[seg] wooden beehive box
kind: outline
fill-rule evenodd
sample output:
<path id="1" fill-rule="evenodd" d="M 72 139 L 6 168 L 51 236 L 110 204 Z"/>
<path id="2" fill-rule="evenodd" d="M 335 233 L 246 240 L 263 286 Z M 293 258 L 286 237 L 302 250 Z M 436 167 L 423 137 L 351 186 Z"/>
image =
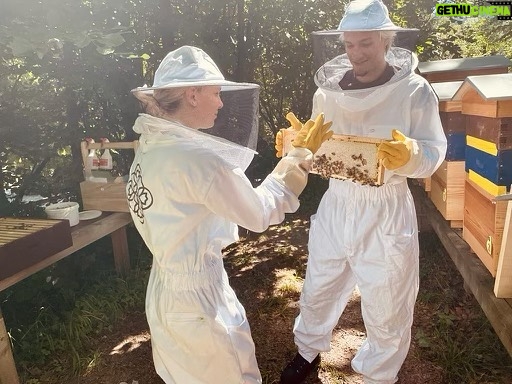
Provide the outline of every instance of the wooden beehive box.
<path id="1" fill-rule="evenodd" d="M 496 275 L 505 221 L 507 205 L 507 201 L 495 201 L 493 196 L 488 193 L 466 177 L 465 186 L 465 191 L 463 229 L 463 238 L 477 255 L 492 275 Z"/>
<path id="2" fill-rule="evenodd" d="M 512 72 L 503 74 L 472 76 L 467 77 L 461 86 L 454 95 L 453 100 L 462 102 L 462 113 L 468 115 L 480 116 L 494 118 L 512 117 Z"/>
<path id="3" fill-rule="evenodd" d="M 331 139 L 324 142 L 314 156 L 314 161 L 311 173 L 317 174 L 325 178 L 332 178 L 352 180 L 364 185 L 381 185 L 384 178 L 384 168 L 377 157 L 377 151 L 378 145 L 384 141 L 384 139 L 346 135 L 334 134 Z M 295 136 L 295 132 L 284 130 L 283 141 L 283 153 L 286 154 L 292 149 L 292 141 Z"/>
<path id="4" fill-rule="evenodd" d="M 80 143 L 84 167 L 84 174 L 85 180 L 80 183 L 80 187 L 83 205 L 83 210 L 95 210 L 117 212 L 128 212 L 129 210 L 126 194 L 126 181 L 122 178 L 118 178 L 106 181 L 95 181 L 93 173 L 87 160 L 88 155 L 90 150 L 103 149 L 129 149 L 135 151 L 138 145 L 138 141 L 126 142 L 90 143 L 84 141 Z"/>
<path id="5" fill-rule="evenodd" d="M 439 111 L 444 113 L 457 112 L 461 113 L 462 103 L 460 100 L 454 101 L 453 97 L 464 81 L 451 81 L 449 82 L 432 82 L 431 85 L 439 100 Z M 460 126 L 454 122 L 454 124 L 450 123 L 445 129 L 448 129 L 448 131 L 460 131 Z M 445 116 L 449 117 L 450 116 L 455 116 L 446 114 Z"/>
<path id="6" fill-rule="evenodd" d="M 465 117 L 461 112 L 461 102 L 452 100 L 454 94 L 462 84 L 462 81 L 432 83 L 431 85 L 439 100 L 439 112 L 441 121 L 447 140 L 447 149 L 445 159 L 451 161 L 463 161 L 465 157 Z M 446 219 L 451 221 L 453 226 L 459 227 L 459 222 L 463 218 L 453 218 L 460 216 L 452 213 L 452 202 L 456 199 L 459 194 L 452 195 L 452 190 L 457 189 L 457 187 L 450 185 L 450 194 L 446 196 L 444 202 L 442 199 L 442 192 L 448 187 L 443 180 L 451 179 L 450 173 L 459 170 L 457 166 L 446 167 L 446 171 L 440 170 L 442 177 L 438 176 L 434 184 L 431 177 L 424 179 L 423 185 L 430 198 L 439 204 L 438 208 L 442 213 L 445 209 L 440 209 L 440 205 L 447 206 L 449 219 L 445 216 Z M 435 189 L 435 197 L 432 196 L 433 188 Z M 463 206 L 459 209 L 462 213 Z M 458 181 L 458 175 L 455 176 Z M 459 206 L 459 203 L 454 206 Z"/>
<path id="7" fill-rule="evenodd" d="M 505 150 L 512 149 L 512 117 L 494 118 L 470 115 L 467 115 L 466 126 L 466 134 L 469 136 L 481 139 L 488 142 L 495 144 L 497 150 Z"/>
<path id="8" fill-rule="evenodd" d="M 445 219 L 449 221 L 452 228 L 462 228 L 462 224 L 464 216 L 464 200 L 465 168 L 464 161 L 447 161 L 445 160 L 431 177 L 431 185 L 430 198 L 436 207 Z"/>
<path id="9" fill-rule="evenodd" d="M 44 259 L 73 245 L 69 220 L 57 220 L 26 218 L 16 218 L 0 217 L 0 280 L 7 278 L 31 266 Z"/>
<path id="10" fill-rule="evenodd" d="M 430 82 L 444 82 L 465 80 L 466 76 L 508 73 L 508 67 L 512 66 L 512 61 L 506 57 L 501 55 L 488 56 L 467 58 L 448 59 L 425 62 L 418 63 L 418 73 Z"/>
<path id="11" fill-rule="evenodd" d="M 510 191 L 510 186 L 512 183 L 512 149 L 504 150 L 498 150 L 496 144 L 469 136 L 467 136 L 466 159 L 465 163 L 466 171 L 470 176 L 471 180 L 478 184 L 489 193 L 495 196 Z"/>
<path id="12" fill-rule="evenodd" d="M 503 235 L 499 257 L 494 290 L 496 297 L 501 298 L 512 298 L 512 200 L 506 200 L 507 207 Z"/>
<path id="13" fill-rule="evenodd" d="M 454 96 L 454 100 L 462 100 L 462 113 L 467 115 L 466 158 L 466 170 L 470 179 L 489 193 L 495 196 L 509 190 L 512 182 L 512 159 L 510 118 L 512 117 L 512 73 L 491 75 L 471 76 L 467 78 Z"/>
<path id="14" fill-rule="evenodd" d="M 461 113 L 462 103 L 460 100 L 454 101 L 453 97 L 462 84 L 462 81 L 455 81 L 451 82 L 433 83 L 431 85 L 438 97 L 439 101 L 439 112 L 444 131 L 447 138 L 447 150 L 445 160 L 456 161 L 464 160 L 465 156 L 466 137 L 466 116 Z"/>

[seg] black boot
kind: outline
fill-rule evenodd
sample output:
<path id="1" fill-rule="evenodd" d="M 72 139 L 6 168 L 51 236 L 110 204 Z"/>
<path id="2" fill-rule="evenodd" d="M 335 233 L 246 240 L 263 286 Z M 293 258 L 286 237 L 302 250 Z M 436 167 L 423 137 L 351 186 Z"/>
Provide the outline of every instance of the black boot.
<path id="1" fill-rule="evenodd" d="M 319 365 L 320 361 L 320 354 L 310 363 L 306 360 L 298 353 L 297 353 L 293 360 L 285 367 L 281 374 L 280 383 L 283 384 L 298 384 L 302 383 L 309 374 Z"/>

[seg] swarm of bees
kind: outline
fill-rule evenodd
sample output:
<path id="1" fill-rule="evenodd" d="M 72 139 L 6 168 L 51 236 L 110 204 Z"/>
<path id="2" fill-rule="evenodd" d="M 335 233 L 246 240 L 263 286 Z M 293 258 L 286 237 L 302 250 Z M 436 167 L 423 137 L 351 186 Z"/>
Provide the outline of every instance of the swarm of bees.
<path id="1" fill-rule="evenodd" d="M 343 161 L 334 159 L 337 153 L 331 152 L 332 157 L 324 153 L 315 157 L 312 172 L 319 174 L 322 178 L 350 179 L 364 185 L 370 185 L 374 186 L 378 185 L 376 182 L 375 177 L 371 175 L 369 169 L 364 167 L 368 164 L 368 161 L 364 158 L 362 152 L 358 155 L 352 154 L 351 156 L 353 163 L 349 165 L 344 163 Z"/>
<path id="2" fill-rule="evenodd" d="M 381 185 L 383 181 L 384 170 L 377 157 L 377 148 L 383 140 L 376 138 L 334 134 L 332 138 L 323 143 L 316 153 L 313 165 L 311 172 L 317 174 L 326 179 L 331 178 L 346 180 L 351 180 L 360 184 L 366 185 L 377 186 Z M 283 152 L 287 153 L 292 147 L 293 134 L 285 130 L 285 135 L 283 139 Z"/>

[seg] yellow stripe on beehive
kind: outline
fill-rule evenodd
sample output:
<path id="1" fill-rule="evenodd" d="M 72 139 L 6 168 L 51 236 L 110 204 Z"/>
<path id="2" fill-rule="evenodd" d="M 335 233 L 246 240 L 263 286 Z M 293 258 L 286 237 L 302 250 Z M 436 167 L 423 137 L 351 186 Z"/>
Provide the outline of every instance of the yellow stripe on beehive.
<path id="1" fill-rule="evenodd" d="M 470 169 L 468 176 L 469 179 L 487 192 L 494 196 L 496 196 L 507 193 L 506 186 L 500 186 L 495 184 L 489 180 Z"/>
<path id="2" fill-rule="evenodd" d="M 497 157 L 498 151 L 497 147 L 495 143 L 491 142 L 481 139 L 468 135 L 466 137 L 466 141 L 467 145 L 487 153 L 492 155 Z"/>

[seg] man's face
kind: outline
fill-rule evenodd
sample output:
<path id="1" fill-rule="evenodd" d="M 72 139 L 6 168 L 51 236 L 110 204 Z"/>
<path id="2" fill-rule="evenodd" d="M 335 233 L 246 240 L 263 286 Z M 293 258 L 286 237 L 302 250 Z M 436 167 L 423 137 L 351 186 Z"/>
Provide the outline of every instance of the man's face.
<path id="1" fill-rule="evenodd" d="M 386 66 L 385 58 L 386 50 L 386 42 L 381 39 L 379 31 L 370 31 L 366 32 L 344 32 L 344 44 L 349 59 L 353 67 L 356 78 L 362 82 L 370 82 L 378 78 L 382 73 Z"/>

